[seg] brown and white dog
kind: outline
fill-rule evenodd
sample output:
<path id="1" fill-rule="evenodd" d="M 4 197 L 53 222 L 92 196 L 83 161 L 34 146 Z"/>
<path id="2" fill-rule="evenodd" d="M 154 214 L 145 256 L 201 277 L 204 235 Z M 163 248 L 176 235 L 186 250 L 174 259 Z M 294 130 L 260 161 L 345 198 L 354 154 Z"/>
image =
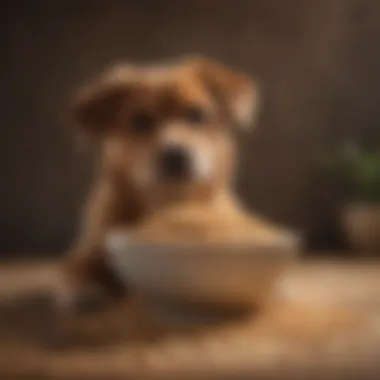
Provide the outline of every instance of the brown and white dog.
<path id="1" fill-rule="evenodd" d="M 258 89 L 248 76 L 203 58 L 189 58 L 168 64 L 145 66 L 126 65 L 112 68 L 87 87 L 81 89 L 73 104 L 73 113 L 77 126 L 96 143 L 99 149 L 98 174 L 85 210 L 82 230 L 77 243 L 62 268 L 63 279 L 60 283 L 59 292 L 65 311 L 75 311 L 76 302 L 86 290 L 98 288 L 111 295 L 124 296 L 125 288 L 118 283 L 107 265 L 105 243 L 115 229 L 140 231 L 145 238 L 160 236 L 164 240 L 172 237 L 201 239 L 242 241 L 246 239 L 272 239 L 289 236 L 284 231 L 246 212 L 236 199 L 231 188 L 235 171 L 236 152 L 234 133 L 237 128 L 245 128 L 254 124 L 259 104 Z M 301 338 L 307 342 L 320 338 L 325 340 L 334 336 L 334 331 L 343 331 L 347 312 L 330 307 L 310 309 L 306 306 L 284 303 L 277 304 L 262 315 L 261 322 L 254 321 L 259 335 L 271 331 L 293 340 Z M 248 330 L 255 334 L 255 328 L 251 324 Z M 106 366 L 107 361 L 102 358 L 101 363 Z M 70 312 L 59 315 L 74 315 Z"/>
<path id="2" fill-rule="evenodd" d="M 158 212 L 176 204 L 188 205 L 190 210 L 197 206 L 209 211 L 215 221 L 235 220 L 228 224 L 228 230 L 233 225 L 239 236 L 252 234 L 272 236 L 276 230 L 258 219 L 248 216 L 238 204 L 231 188 L 235 171 L 236 150 L 234 135 L 236 129 L 249 127 L 254 124 L 258 112 L 259 98 L 257 86 L 248 76 L 207 59 L 196 57 L 159 65 L 124 65 L 112 68 L 86 87 L 81 89 L 73 104 L 73 115 L 77 126 L 99 145 L 98 177 L 90 195 L 84 215 L 83 229 L 76 244 L 64 266 L 64 280 L 61 294 L 66 304 L 71 305 L 84 290 L 94 287 L 99 287 L 115 295 L 123 295 L 125 290 L 116 280 L 107 266 L 104 251 L 104 243 L 108 232 L 120 227 L 134 228 Z M 212 224 L 211 219 L 205 218 L 203 225 Z"/>

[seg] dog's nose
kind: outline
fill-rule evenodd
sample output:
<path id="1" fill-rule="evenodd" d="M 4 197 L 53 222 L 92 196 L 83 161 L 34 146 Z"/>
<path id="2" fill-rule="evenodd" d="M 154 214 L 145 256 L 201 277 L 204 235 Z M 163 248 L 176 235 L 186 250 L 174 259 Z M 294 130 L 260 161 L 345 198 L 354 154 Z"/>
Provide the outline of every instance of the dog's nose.
<path id="1" fill-rule="evenodd" d="M 185 179 L 189 175 L 190 167 L 190 161 L 188 152 L 183 147 L 177 146 L 170 146 L 160 151 L 158 155 L 158 164 L 161 175 L 165 178 Z"/>

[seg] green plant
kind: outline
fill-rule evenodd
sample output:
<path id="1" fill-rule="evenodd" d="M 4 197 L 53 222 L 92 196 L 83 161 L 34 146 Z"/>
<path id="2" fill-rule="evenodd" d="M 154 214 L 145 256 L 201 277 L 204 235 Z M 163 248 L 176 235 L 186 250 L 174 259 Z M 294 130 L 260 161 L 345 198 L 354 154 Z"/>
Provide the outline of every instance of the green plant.
<path id="1" fill-rule="evenodd" d="M 359 145 L 352 143 L 345 144 L 336 158 L 330 165 L 343 176 L 350 186 L 356 199 L 365 202 L 380 202 L 380 150 L 371 151 L 361 148 Z"/>

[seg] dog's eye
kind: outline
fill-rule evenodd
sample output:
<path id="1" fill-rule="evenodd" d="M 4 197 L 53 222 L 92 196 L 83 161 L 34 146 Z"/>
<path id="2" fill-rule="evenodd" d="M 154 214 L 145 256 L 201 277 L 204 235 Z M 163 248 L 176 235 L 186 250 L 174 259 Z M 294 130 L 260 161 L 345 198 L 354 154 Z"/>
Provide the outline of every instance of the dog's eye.
<path id="1" fill-rule="evenodd" d="M 139 134 L 145 134 L 150 133 L 153 129 L 155 125 L 155 121 L 154 117 L 148 114 L 144 113 L 139 113 L 135 115 L 134 115 L 131 120 L 131 128 L 134 133 Z"/>
<path id="2" fill-rule="evenodd" d="M 193 124 L 199 124 L 205 122 L 207 119 L 207 114 L 202 108 L 195 106 L 191 107 L 189 107 L 185 109 L 185 114 L 184 112 L 185 119 L 189 122 Z"/>

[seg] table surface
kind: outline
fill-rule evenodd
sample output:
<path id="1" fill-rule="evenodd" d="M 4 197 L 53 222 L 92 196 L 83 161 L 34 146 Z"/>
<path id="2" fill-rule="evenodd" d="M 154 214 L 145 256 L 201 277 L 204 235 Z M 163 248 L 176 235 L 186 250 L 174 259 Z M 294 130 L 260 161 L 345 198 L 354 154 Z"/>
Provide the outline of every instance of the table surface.
<path id="1" fill-rule="evenodd" d="M 52 311 L 46 296 L 56 280 L 56 263 L 46 261 L 29 263 L 21 261 L 0 264 L 0 379 L 24 375 L 49 378 L 122 378 L 140 376 L 151 378 L 158 376 L 168 379 L 203 375 L 211 378 L 233 374 L 232 379 L 238 376 L 258 374 L 274 375 L 289 373 L 307 378 L 322 371 L 324 378 L 338 373 L 344 376 L 363 370 L 380 371 L 375 362 L 380 353 L 380 261 L 349 262 L 324 260 L 299 262 L 285 273 L 276 290 L 278 301 L 257 315 L 251 315 L 239 320 L 216 326 L 187 331 L 157 325 L 145 312 L 140 300 L 130 300 L 123 305 L 102 311 L 93 316 L 86 316 L 78 324 L 77 342 L 70 347 L 53 349 L 46 345 L 48 327 L 52 320 Z"/>

